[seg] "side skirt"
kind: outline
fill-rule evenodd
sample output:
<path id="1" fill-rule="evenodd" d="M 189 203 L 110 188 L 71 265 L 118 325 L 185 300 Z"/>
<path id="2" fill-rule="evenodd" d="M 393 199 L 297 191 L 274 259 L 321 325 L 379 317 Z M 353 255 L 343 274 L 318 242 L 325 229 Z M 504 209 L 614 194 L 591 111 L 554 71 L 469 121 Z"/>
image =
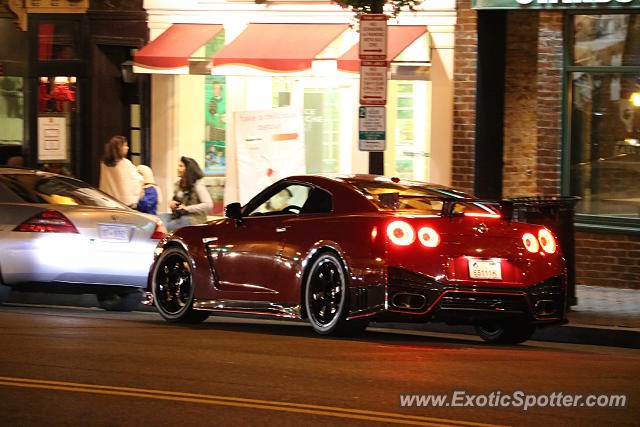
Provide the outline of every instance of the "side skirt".
<path id="1" fill-rule="evenodd" d="M 265 315 L 296 319 L 301 319 L 301 309 L 300 305 L 290 305 L 259 301 L 227 300 L 194 300 L 192 307 L 197 310 L 202 310 L 218 312 L 237 313 L 261 315 Z"/>

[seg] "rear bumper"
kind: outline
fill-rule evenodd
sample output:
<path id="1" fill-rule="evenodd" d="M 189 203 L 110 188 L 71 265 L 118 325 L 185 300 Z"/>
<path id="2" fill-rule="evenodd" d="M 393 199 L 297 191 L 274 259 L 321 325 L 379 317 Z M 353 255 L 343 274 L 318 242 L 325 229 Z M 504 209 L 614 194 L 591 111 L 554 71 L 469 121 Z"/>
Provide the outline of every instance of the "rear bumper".
<path id="1" fill-rule="evenodd" d="M 538 324 L 560 323 L 566 321 L 566 276 L 555 276 L 525 288 L 516 288 L 501 286 L 481 286 L 465 283 L 445 284 L 428 277 L 399 268 L 389 268 L 387 292 L 388 296 L 388 313 L 412 317 L 421 317 L 426 320 L 437 320 L 449 323 L 472 324 L 488 320 L 515 318 Z"/>
<path id="2" fill-rule="evenodd" d="M 357 287 L 351 291 L 351 310 L 350 317 L 371 316 L 380 321 L 396 321 L 413 322 L 442 321 L 452 324 L 476 324 L 491 320 L 505 320 L 510 319 L 543 325 L 566 322 L 566 276 L 551 277 L 541 282 L 525 288 L 517 288 L 497 285 L 489 286 L 466 283 L 447 284 L 423 275 L 399 268 L 388 268 L 387 287 L 369 287 L 366 291 L 366 299 L 358 296 L 364 292 Z"/>

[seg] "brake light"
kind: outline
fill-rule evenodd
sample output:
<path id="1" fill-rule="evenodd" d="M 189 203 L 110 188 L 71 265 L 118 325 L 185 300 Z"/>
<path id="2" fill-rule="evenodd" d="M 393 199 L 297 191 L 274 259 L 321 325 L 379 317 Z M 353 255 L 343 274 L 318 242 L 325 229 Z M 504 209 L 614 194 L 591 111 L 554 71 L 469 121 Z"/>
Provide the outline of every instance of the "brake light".
<path id="1" fill-rule="evenodd" d="M 395 244 L 401 246 L 405 246 L 409 245 L 415 241 L 415 233 L 412 227 L 405 221 L 398 220 L 390 223 L 387 228 L 387 235 L 390 240 Z"/>
<path id="2" fill-rule="evenodd" d="M 167 233 L 167 229 L 166 228 L 160 219 L 156 219 L 156 227 L 150 238 L 153 239 L 161 239 L 165 237 Z"/>
<path id="3" fill-rule="evenodd" d="M 539 250 L 539 246 L 538 241 L 534 235 L 530 233 L 526 233 L 522 235 L 522 240 L 526 250 L 532 253 L 537 253 Z"/>
<path id="4" fill-rule="evenodd" d="M 500 218 L 501 216 L 500 214 L 496 213 L 488 213 L 470 212 L 466 212 L 465 211 L 464 216 L 469 217 L 474 217 L 493 218 Z"/>
<path id="5" fill-rule="evenodd" d="M 22 232 L 39 232 L 62 233 L 73 233 L 78 234 L 77 228 L 72 224 L 68 218 L 58 211 L 52 210 L 46 210 L 28 219 L 16 227 L 13 231 Z"/>
<path id="6" fill-rule="evenodd" d="M 554 238 L 550 231 L 546 228 L 542 228 L 538 233 L 538 240 L 540 243 L 540 245 L 544 251 L 550 254 L 554 253 L 556 250 L 556 243 Z"/>
<path id="7" fill-rule="evenodd" d="M 440 242 L 440 238 L 438 233 L 433 229 L 429 227 L 422 227 L 418 232 L 418 237 L 420 241 L 424 246 L 429 247 L 436 247 Z"/>

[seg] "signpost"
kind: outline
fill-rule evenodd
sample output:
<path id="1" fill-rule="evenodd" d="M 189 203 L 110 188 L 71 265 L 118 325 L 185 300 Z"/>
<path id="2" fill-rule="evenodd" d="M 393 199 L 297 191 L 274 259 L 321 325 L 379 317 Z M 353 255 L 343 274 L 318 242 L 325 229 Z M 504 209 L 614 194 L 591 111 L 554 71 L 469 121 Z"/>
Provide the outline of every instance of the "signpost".
<path id="1" fill-rule="evenodd" d="M 363 14 L 360 19 L 360 40 L 359 47 L 360 69 L 360 96 L 359 123 L 359 151 L 369 151 L 369 174 L 384 174 L 383 153 L 386 147 L 386 109 L 385 111 L 387 88 L 387 16 L 382 13 Z"/>
<path id="2" fill-rule="evenodd" d="M 386 147 L 386 110 L 384 106 L 359 106 L 359 151 L 384 151 Z"/>

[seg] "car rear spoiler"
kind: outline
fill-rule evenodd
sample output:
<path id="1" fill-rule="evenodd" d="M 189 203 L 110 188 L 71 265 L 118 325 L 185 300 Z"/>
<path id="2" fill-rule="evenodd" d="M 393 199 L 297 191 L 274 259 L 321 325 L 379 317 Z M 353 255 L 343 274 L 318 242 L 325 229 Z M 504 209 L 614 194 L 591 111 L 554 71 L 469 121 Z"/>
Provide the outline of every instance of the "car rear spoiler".
<path id="1" fill-rule="evenodd" d="M 455 210 L 455 206 L 462 203 L 469 203 L 487 205 L 494 207 L 499 212 L 501 217 L 510 222 L 513 218 L 514 206 L 514 202 L 509 200 L 492 200 L 472 198 L 459 198 L 451 197 L 451 198 L 442 198 L 444 204 L 442 211 L 443 216 L 452 218 L 456 214 Z"/>

